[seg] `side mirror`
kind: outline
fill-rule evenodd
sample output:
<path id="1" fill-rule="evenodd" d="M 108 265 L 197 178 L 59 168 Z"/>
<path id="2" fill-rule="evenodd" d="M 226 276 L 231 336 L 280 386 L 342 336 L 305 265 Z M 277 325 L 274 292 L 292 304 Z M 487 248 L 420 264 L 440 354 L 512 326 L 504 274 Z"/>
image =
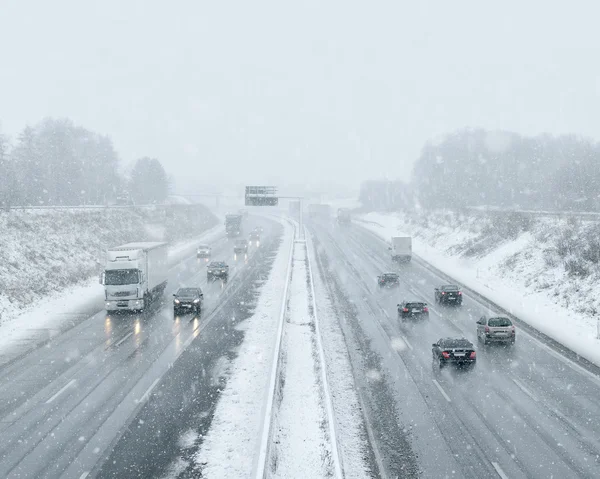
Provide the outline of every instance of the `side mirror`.
<path id="1" fill-rule="evenodd" d="M 397 304 L 397 307 L 399 308 L 402 306 L 399 304 Z"/>
<path id="2" fill-rule="evenodd" d="M 432 347 L 436 347 L 437 345 L 438 344 L 434 343 L 433 342 Z"/>
<path id="3" fill-rule="evenodd" d="M 171 296 L 175 297 L 177 295 L 175 293 Z"/>

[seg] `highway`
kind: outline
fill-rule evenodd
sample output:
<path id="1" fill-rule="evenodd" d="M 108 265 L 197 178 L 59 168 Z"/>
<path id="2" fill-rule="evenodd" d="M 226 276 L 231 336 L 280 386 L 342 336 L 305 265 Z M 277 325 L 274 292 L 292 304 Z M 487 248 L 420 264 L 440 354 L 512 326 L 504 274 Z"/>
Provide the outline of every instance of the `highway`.
<path id="1" fill-rule="evenodd" d="M 206 261 L 190 257 L 171 268 L 163 303 L 139 315 L 131 314 L 107 315 L 105 311 L 99 311 L 37 348 L 25 352 L 0 368 L 0 433 L 3 439 L 0 445 L 0 477 L 17 478 L 93 477 L 120 439 L 127 440 L 127 431 L 135 415 L 144 413 L 144 407 L 153 404 L 152 399 L 174 389 L 182 391 L 181 384 L 172 387 L 160 381 L 179 359 L 184 363 L 192 358 L 191 371 L 204 373 L 213 369 L 214 361 L 241 340 L 241 335 L 228 334 L 236 322 L 243 320 L 249 314 L 245 305 L 252 304 L 248 295 L 268 271 L 269 257 L 280 233 L 280 226 L 273 221 L 251 218 L 245 226 L 248 231 L 259 224 L 265 229 L 260 247 L 252 246 L 247 257 L 234 258 L 232 242 L 223 237 L 213 244 L 213 259 L 227 261 L 230 265 L 230 281 L 226 284 L 219 281 L 206 285 Z M 174 318 L 170 296 L 180 286 L 201 286 L 205 294 L 205 308 L 200 318 L 189 315 Z M 173 418 L 156 413 L 148 424 L 157 430 L 166 431 Z M 135 477 L 124 470 L 119 470 L 118 477 Z M 154 456 L 155 462 L 148 465 L 159 467 L 160 457 Z M 196 376 L 183 368 L 186 378 Z M 138 451 L 140 456 L 154 451 Z M 211 346 L 201 347 L 203 341 Z M 144 422 L 137 420 L 137 428 Z"/>
<path id="2" fill-rule="evenodd" d="M 364 413 L 379 461 L 381 477 L 549 478 L 596 477 L 600 474 L 600 380 L 597 369 L 590 371 L 557 352 L 551 345 L 518 330 L 515 348 L 481 345 L 476 338 L 475 322 L 481 315 L 495 312 L 466 293 L 462 308 L 438 306 L 433 300 L 434 287 L 447 282 L 415 261 L 404 265 L 392 265 L 386 243 L 356 225 L 346 227 L 312 222 L 310 230 L 313 234 L 322 274 L 337 305 L 340 325 L 348 343 L 357 388 L 366 407 Z M 449 368 L 439 372 L 433 367 L 431 345 L 442 337 L 466 337 L 476 345 L 479 363 L 473 372 Z M 401 324 L 396 317 L 396 304 L 404 300 L 424 300 L 429 303 L 430 318 L 420 323 Z M 395 270 L 401 274 L 401 284 L 398 289 L 380 290 L 376 283 L 377 273 Z"/>

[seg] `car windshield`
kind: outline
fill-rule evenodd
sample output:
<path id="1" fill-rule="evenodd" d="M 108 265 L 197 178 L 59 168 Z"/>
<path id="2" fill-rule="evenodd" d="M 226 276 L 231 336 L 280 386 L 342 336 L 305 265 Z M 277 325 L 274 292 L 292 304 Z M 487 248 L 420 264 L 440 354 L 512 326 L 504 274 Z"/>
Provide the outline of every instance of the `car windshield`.
<path id="1" fill-rule="evenodd" d="M 177 296 L 188 297 L 192 296 L 196 296 L 198 294 L 198 290 L 194 288 L 181 288 L 176 292 Z"/>
<path id="2" fill-rule="evenodd" d="M 105 273 L 105 279 L 104 281 L 106 285 L 126 285 L 135 284 L 139 283 L 139 271 L 134 269 L 130 270 L 107 270 Z"/>
<path id="3" fill-rule="evenodd" d="M 222 268 L 226 266 L 226 264 L 221 262 L 214 262 L 209 265 L 210 268 Z"/>
<path id="4" fill-rule="evenodd" d="M 389 279 L 398 279 L 398 275 L 393 273 L 386 273 L 388 274 L 384 274 L 384 278 Z"/>
<path id="5" fill-rule="evenodd" d="M 491 327 L 508 327 L 512 326 L 512 323 L 510 319 L 502 317 L 499 317 L 495 318 L 490 318 L 488 321 L 488 325 Z"/>

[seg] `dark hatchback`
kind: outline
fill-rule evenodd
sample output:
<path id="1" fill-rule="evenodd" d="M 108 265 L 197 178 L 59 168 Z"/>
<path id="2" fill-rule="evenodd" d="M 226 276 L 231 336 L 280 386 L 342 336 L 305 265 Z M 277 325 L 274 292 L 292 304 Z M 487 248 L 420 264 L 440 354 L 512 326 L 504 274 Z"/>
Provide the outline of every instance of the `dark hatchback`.
<path id="1" fill-rule="evenodd" d="M 213 261 L 208 265 L 207 270 L 207 280 L 211 281 L 217 278 L 222 279 L 226 281 L 228 280 L 229 270 L 229 266 L 225 262 L 221 262 Z"/>
<path id="2" fill-rule="evenodd" d="M 453 305 L 462 305 L 462 293 L 457 285 L 443 285 L 435 289 L 435 301 L 440 304 Z"/>
<path id="3" fill-rule="evenodd" d="M 379 286 L 383 288 L 384 287 L 398 287 L 400 282 L 399 279 L 399 275 L 396 273 L 383 273 L 377 277 L 377 281 Z"/>
<path id="4" fill-rule="evenodd" d="M 203 294 L 201 288 L 193 288 L 187 287 L 185 288 L 179 288 L 177 292 L 174 295 L 173 304 L 175 316 L 176 315 L 181 312 L 190 312 L 201 313 L 203 301 Z"/>
<path id="5" fill-rule="evenodd" d="M 404 302 L 398 305 L 398 318 L 402 320 L 411 319 L 427 319 L 429 316 L 429 310 L 426 303 L 422 302 Z"/>
<path id="6" fill-rule="evenodd" d="M 449 364 L 453 364 L 459 366 L 474 367 L 476 363 L 476 352 L 472 343 L 468 340 L 464 338 L 442 338 L 432 345 L 433 364 L 440 369 Z"/>

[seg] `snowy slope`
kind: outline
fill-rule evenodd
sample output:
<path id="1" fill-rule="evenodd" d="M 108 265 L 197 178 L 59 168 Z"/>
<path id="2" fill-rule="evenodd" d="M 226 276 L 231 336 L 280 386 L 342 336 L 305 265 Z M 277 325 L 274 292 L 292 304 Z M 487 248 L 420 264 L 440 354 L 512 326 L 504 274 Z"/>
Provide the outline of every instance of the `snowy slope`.
<path id="1" fill-rule="evenodd" d="M 600 342 L 597 338 L 597 313 L 600 309 L 600 268 L 599 227 L 596 223 L 557 218 L 547 218 L 532 220 L 528 217 L 516 216 L 500 218 L 471 217 L 444 212 L 424 212 L 418 215 L 370 213 L 362 216 L 357 222 L 387 240 L 399 231 L 409 232 L 413 237 L 413 251 L 435 267 L 498 304 L 541 331 L 589 360 L 600 365 Z"/>

